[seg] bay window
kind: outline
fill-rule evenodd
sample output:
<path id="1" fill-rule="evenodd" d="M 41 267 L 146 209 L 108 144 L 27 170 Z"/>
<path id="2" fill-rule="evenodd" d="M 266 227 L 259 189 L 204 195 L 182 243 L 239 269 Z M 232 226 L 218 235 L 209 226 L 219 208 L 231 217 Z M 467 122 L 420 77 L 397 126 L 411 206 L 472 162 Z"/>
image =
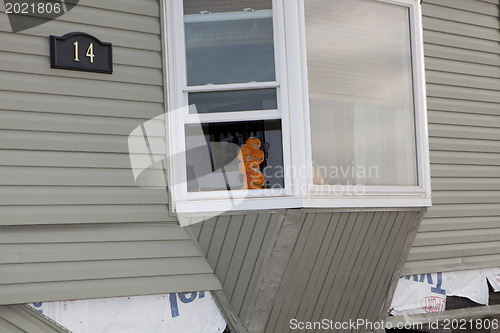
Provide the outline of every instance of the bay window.
<path id="1" fill-rule="evenodd" d="M 416 0 L 166 0 L 168 114 L 169 182 L 173 210 L 178 213 L 198 213 L 218 211 L 308 207 L 393 207 L 430 205 L 430 198 L 420 8 Z M 237 200 L 238 204 L 226 205 Z"/>
<path id="2" fill-rule="evenodd" d="M 410 31 L 410 13 L 407 7 L 377 1 L 355 0 L 336 0 L 332 1 L 305 1 L 305 16 L 309 104 L 312 161 L 317 175 L 314 185 L 346 184 L 417 186 L 416 142 Z M 339 166 L 344 172 L 337 175 L 325 175 L 325 166 Z M 329 141 L 330 145 L 322 144 Z"/>

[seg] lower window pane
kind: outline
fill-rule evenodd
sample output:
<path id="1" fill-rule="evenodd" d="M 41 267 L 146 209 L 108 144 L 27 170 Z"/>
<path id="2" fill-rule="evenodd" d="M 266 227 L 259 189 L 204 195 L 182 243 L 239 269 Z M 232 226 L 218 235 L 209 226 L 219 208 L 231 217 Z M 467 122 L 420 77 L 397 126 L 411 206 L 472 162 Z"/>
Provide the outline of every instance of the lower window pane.
<path id="1" fill-rule="evenodd" d="M 409 11 L 407 7 L 377 1 L 363 0 L 305 0 L 307 52 L 308 62 L 313 171 L 313 178 L 316 185 L 402 185 L 412 186 L 418 184 L 416 153 Z"/>
<path id="2" fill-rule="evenodd" d="M 281 120 L 255 121 L 229 122 L 186 125 L 186 169 L 188 181 L 187 186 L 189 192 L 227 190 L 284 188 Z"/>

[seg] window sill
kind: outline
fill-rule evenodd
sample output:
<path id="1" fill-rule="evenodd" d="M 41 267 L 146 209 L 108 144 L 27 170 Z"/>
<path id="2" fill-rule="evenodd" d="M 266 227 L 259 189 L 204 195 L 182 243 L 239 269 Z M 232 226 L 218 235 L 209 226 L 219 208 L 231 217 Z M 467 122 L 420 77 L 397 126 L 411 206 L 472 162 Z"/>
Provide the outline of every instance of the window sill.
<path id="1" fill-rule="evenodd" d="M 208 214 L 214 216 L 224 213 L 238 213 L 250 211 L 275 210 L 280 209 L 307 208 L 329 208 L 333 210 L 349 208 L 390 208 L 413 207 L 429 207 L 432 205 L 431 196 L 419 195 L 394 195 L 332 196 L 285 197 L 250 198 L 227 200 L 228 199 L 220 200 L 215 199 L 205 200 L 199 200 L 176 202 L 174 212 L 178 214 L 190 214 L 193 216 L 202 216 Z"/>

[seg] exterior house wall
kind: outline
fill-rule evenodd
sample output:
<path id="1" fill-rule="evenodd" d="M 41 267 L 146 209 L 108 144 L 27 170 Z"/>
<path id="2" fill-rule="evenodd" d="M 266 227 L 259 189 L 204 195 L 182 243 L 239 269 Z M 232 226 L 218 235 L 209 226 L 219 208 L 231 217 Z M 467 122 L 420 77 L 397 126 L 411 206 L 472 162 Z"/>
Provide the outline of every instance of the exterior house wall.
<path id="1" fill-rule="evenodd" d="M 415 210 L 397 211 L 372 211 L 327 213 L 323 212 L 307 212 L 300 226 L 300 230 L 275 301 L 265 328 L 265 332 L 293 332 L 290 328 L 290 320 L 294 318 L 306 322 L 318 322 L 325 318 L 334 322 L 343 323 L 361 318 L 374 323 L 387 309 L 386 298 L 389 293 L 390 286 L 404 262 L 408 248 L 419 224 L 423 211 Z M 360 327 L 352 332 L 364 332 L 367 330 Z"/>
<path id="2" fill-rule="evenodd" d="M 375 322 L 384 311 L 391 284 L 397 278 L 425 210 L 413 209 L 365 211 L 346 210 L 334 212 L 295 209 L 278 211 L 271 213 L 221 216 L 190 227 L 221 283 L 229 310 L 239 318 L 241 332 L 290 332 L 290 319 L 295 318 L 300 321 L 316 321 L 326 318 L 340 322 L 361 317 Z"/>
<path id="3" fill-rule="evenodd" d="M 168 212 L 166 191 L 143 190 L 135 185 L 128 155 L 128 134 L 145 121 L 164 113 L 164 98 L 160 2 L 152 0 L 145 1 L 119 0 L 104 1 L 82 0 L 73 10 L 50 22 L 18 33 L 12 33 L 3 2 L 0 6 L 0 161 L 0 304 L 24 303 L 28 302 L 220 289 L 220 284 L 196 245 Z M 49 35 L 61 36 L 72 31 L 86 32 L 113 44 L 114 71 L 113 75 L 51 69 L 49 58 Z"/>
<path id="4" fill-rule="evenodd" d="M 372 320 L 377 319 L 404 258 L 406 248 L 421 217 L 418 210 L 348 211 L 282 211 L 218 217 L 184 230 L 168 212 L 167 192 L 139 189 L 132 180 L 126 136 L 145 121 L 165 112 L 160 6 L 158 1 L 106 0 L 82 0 L 72 11 L 56 20 L 16 34 L 11 33 L 5 9 L 0 5 L 0 233 L 0 304 L 169 292 L 222 289 L 231 309 L 250 331 L 285 332 L 289 318 L 302 316 L 301 320 L 315 320 L 322 315 L 338 321 L 356 317 Z M 434 206 L 427 213 L 402 274 L 499 266 L 500 208 L 500 106 L 500 58 L 498 0 L 424 0 L 424 30 Z M 48 35 L 65 35 L 73 31 L 83 31 L 113 43 L 114 75 L 107 75 L 50 69 Z M 299 214 L 289 226 L 285 221 L 290 214 Z M 273 296 L 270 303 L 263 303 L 265 293 Z M 339 297 L 339 290 L 355 297 Z"/>
<path id="5" fill-rule="evenodd" d="M 500 13 L 498 0 L 424 0 L 423 9 L 424 45 L 426 72 L 433 205 L 425 216 L 402 274 L 410 274 L 494 267 L 500 267 Z"/>
<path id="6" fill-rule="evenodd" d="M 221 216 L 190 226 L 210 265 L 214 270 L 216 276 L 222 284 L 224 294 L 233 310 L 243 322 L 249 314 L 251 305 L 255 299 L 254 295 L 261 282 L 264 264 L 269 260 L 270 250 L 282 221 L 279 217 L 285 212 L 275 213 L 252 214 L 228 216 Z"/>

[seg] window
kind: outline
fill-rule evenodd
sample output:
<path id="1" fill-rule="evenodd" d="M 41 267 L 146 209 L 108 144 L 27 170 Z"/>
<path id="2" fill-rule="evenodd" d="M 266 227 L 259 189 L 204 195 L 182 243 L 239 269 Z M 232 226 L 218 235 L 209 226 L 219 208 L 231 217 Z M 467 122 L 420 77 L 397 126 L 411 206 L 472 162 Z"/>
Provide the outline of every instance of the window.
<path id="1" fill-rule="evenodd" d="M 304 207 L 386 207 L 430 205 L 430 199 L 420 9 L 417 1 L 403 0 L 175 0 L 166 2 L 166 17 L 169 108 L 168 113 L 169 177 L 173 210 L 179 213 L 199 213 L 223 210 L 241 210 Z M 227 206 L 228 200 L 238 200 L 238 205 Z"/>

